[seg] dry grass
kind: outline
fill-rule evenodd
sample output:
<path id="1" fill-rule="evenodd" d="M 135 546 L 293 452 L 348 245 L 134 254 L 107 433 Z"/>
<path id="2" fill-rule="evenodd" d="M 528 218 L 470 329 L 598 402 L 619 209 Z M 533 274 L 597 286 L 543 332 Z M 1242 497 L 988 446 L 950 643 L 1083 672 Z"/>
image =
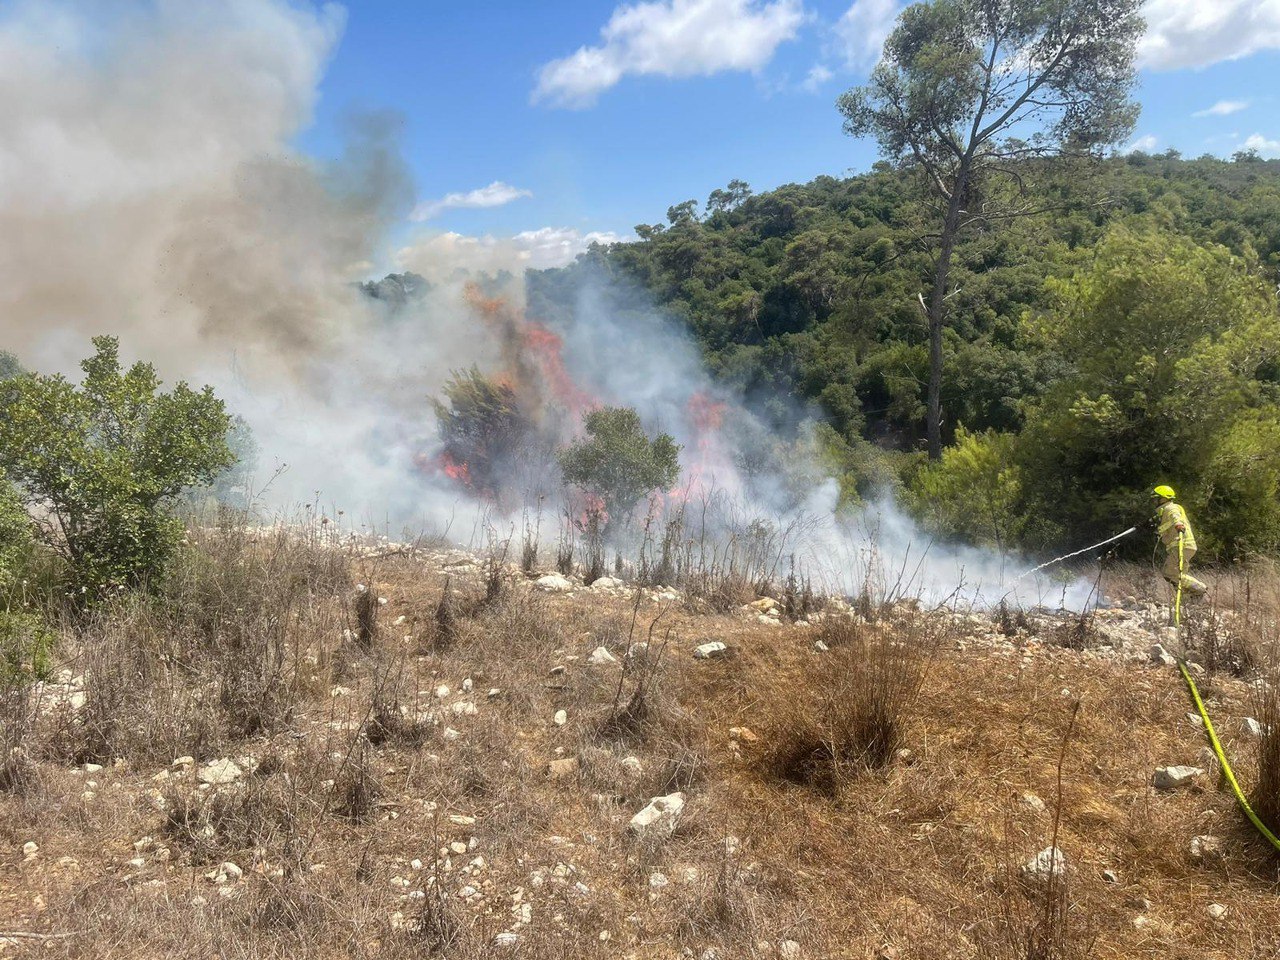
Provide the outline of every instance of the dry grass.
<path id="1" fill-rule="evenodd" d="M 5 731 L 29 759 L 10 793 L 0 794 L 0 838 L 12 852 L 0 872 L 0 927 L 69 936 L 43 942 L 39 953 L 57 957 L 478 957 L 667 959 L 674 955 L 776 958 L 783 941 L 796 941 L 806 958 L 1081 957 L 1202 957 L 1214 960 L 1276 954 L 1276 861 L 1207 776 L 1194 790 L 1158 795 L 1148 785 L 1155 766 L 1200 762 L 1204 734 L 1187 721 L 1185 694 L 1174 671 L 1020 638 L 1020 645 L 971 641 L 968 620 L 880 602 L 873 623 L 828 611 L 814 628 L 766 625 L 741 615 L 711 615 L 637 591 L 624 601 L 594 591 L 547 597 L 508 577 L 486 603 L 494 572 L 483 563 L 448 568 L 410 552 L 376 561 L 267 538 L 228 543 L 211 535 L 171 593 L 152 602 L 111 607 L 66 640 L 67 667 L 85 679 L 82 711 L 5 712 Z M 1277 730 L 1248 685 L 1223 671 L 1210 706 L 1240 775 L 1262 801 L 1280 758 L 1272 740 L 1254 757 L 1238 725 L 1249 712 Z M 652 797 L 681 790 L 686 812 L 669 840 L 638 844 L 626 824 Z M 1016 868 L 1055 840 L 1075 869 L 1050 898 L 1027 889 Z M 236 783 L 202 788 L 172 760 L 254 756 L 258 765 Z M 348 615 L 353 571 L 380 603 L 366 652 Z M 1223 840 L 1223 861 L 1193 860 L 1190 839 L 1210 832 Z M 694 661 L 692 647 L 717 638 L 739 651 L 735 659 Z M 454 598 L 448 643 L 436 642 L 443 596 Z M 1077 699 L 1082 705 L 1068 751 L 1062 752 L 1064 719 Z M 206 880 L 229 861 L 244 870 L 240 880 Z M 1251 617 L 1263 620 L 1260 584 L 1250 584 Z M 603 645 L 619 662 L 592 666 L 586 657 Z M 501 951 L 494 938 L 515 928 L 519 942 Z M 567 775 L 552 775 L 552 761 L 577 759 Z M 1204 913 L 1213 901 L 1230 908 L 1219 922 Z M 106 768 L 91 774 L 71 766 L 87 759 Z M 19 851 L 29 839 L 41 848 L 30 862 Z M 643 641 L 652 655 L 626 658 Z"/>
<path id="2" fill-rule="evenodd" d="M 805 701 L 781 703 L 771 727 L 769 747 L 762 757 L 763 768 L 779 780 L 811 787 L 828 795 L 837 795 L 844 784 L 862 772 L 884 768 L 902 747 L 910 718 L 909 714 L 948 627 L 945 618 L 906 609 L 894 628 L 862 624 L 846 616 L 826 617 L 818 634 L 832 653 L 817 664 Z"/>
<path id="3" fill-rule="evenodd" d="M 1258 815 L 1274 834 L 1280 830 L 1280 664 L 1273 659 L 1263 674 L 1253 686 L 1254 717 L 1262 730 L 1257 738 L 1256 759 L 1257 778 L 1251 794 L 1251 804 Z"/>

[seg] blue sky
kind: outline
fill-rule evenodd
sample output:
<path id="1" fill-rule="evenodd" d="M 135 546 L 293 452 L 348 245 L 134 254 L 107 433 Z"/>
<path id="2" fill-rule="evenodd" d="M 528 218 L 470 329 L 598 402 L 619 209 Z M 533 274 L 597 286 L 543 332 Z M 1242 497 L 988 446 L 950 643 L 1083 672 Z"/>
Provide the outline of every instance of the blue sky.
<path id="1" fill-rule="evenodd" d="M 332 249 L 345 276 L 405 268 L 445 277 L 462 267 L 489 271 L 566 263 L 592 239 L 628 239 L 637 223 L 661 222 L 668 207 L 743 178 L 756 190 L 866 170 L 875 159 L 874 146 L 845 137 L 833 102 L 840 92 L 866 79 L 903 0 L 472 0 L 351 0 L 345 5 L 324 0 L 0 0 L 0 208 L 65 218 L 70 238 L 85 243 L 94 235 L 83 227 L 91 207 L 107 226 L 124 218 L 155 225 L 157 238 L 184 225 L 187 210 L 233 188 L 262 158 L 337 157 L 351 116 L 371 112 L 399 116 L 404 138 L 398 148 L 412 176 L 416 218 L 405 207 L 386 236 L 362 236 Z M 1146 0 L 1149 29 L 1140 48 L 1142 116 L 1130 146 L 1227 156 L 1246 144 L 1280 157 L 1280 0 Z M 144 197 L 156 209 L 147 219 L 119 212 Z"/>
<path id="2" fill-rule="evenodd" d="M 405 150 L 427 218 L 421 229 L 499 236 L 555 228 L 629 235 L 635 223 L 661 221 L 668 205 L 686 198 L 700 198 L 737 176 L 761 191 L 788 182 L 865 170 L 875 158 L 873 145 L 843 136 L 833 102 L 838 93 L 865 77 L 874 49 L 899 7 L 889 0 L 655 0 L 630 6 L 580 0 L 540 3 L 487 1 L 465 4 L 403 0 L 359 0 L 346 6 L 345 27 L 322 79 L 314 125 L 299 138 L 302 148 L 322 156 L 336 152 L 341 119 L 352 111 L 392 109 L 405 117 Z M 1146 8 L 1151 27 L 1142 56 L 1140 99 L 1144 107 L 1134 141 L 1149 149 L 1228 155 L 1250 139 L 1267 155 L 1280 155 L 1280 102 L 1272 91 L 1280 63 L 1280 5 L 1272 0 L 1153 0 Z M 559 61 L 559 73 L 539 84 L 540 71 Z M 454 203 L 495 203 L 481 208 L 438 203 L 452 194 Z M 612 43 L 601 35 L 614 22 Z"/>

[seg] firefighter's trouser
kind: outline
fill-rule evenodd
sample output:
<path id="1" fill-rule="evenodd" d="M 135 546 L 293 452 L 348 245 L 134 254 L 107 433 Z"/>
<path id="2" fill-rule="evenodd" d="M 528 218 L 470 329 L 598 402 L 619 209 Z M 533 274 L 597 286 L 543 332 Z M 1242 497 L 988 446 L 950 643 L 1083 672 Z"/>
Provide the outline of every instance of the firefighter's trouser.
<path id="1" fill-rule="evenodd" d="M 1184 593 L 1193 596 L 1200 596 L 1207 592 L 1207 585 L 1189 574 L 1190 562 L 1196 551 L 1195 545 L 1185 545 L 1181 552 L 1181 585 Z M 1162 569 L 1163 576 L 1175 588 L 1179 585 L 1180 567 L 1180 554 L 1176 541 L 1167 551 Z"/>

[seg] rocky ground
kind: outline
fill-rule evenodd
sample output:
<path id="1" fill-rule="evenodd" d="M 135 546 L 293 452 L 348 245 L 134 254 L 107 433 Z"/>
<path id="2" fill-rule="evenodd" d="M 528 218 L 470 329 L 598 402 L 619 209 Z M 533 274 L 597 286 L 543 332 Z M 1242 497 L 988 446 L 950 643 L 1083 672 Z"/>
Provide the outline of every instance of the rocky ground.
<path id="1" fill-rule="evenodd" d="M 1256 662 L 1243 662 L 1242 613 L 1200 611 L 1192 627 L 1170 632 L 1156 582 L 1142 574 L 1115 585 L 1122 601 L 1090 616 L 921 610 L 918 603 L 861 611 L 839 600 L 786 616 L 783 601 L 757 596 L 720 614 L 673 588 L 514 573 L 492 599 L 484 559 L 461 551 L 403 550 L 351 554 L 352 583 L 329 599 L 345 613 L 329 632 L 295 637 L 275 662 L 291 700 L 276 724 L 240 737 L 200 732 L 200 716 L 221 710 L 215 678 L 177 681 L 181 671 L 136 674 L 149 709 L 77 753 L 102 682 L 82 639 L 32 702 L 36 720 L 11 758 L 0 807 L 0 956 L 635 957 L 1266 957 L 1280 950 L 1277 855 L 1253 833 L 1224 789 L 1172 657 L 1188 652 L 1240 779 L 1254 783 Z M 899 734 L 884 762 L 823 765 L 823 744 L 843 736 L 841 709 L 894 670 L 916 673 L 920 683 L 903 694 Z M 1026 942 L 1053 912 L 1050 947 L 1031 955 Z"/>

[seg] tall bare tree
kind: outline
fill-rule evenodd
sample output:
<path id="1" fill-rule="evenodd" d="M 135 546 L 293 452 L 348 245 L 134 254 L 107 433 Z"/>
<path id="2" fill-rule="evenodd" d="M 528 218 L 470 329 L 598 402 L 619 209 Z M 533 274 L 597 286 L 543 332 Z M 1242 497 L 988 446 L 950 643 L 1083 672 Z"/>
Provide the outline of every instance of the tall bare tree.
<path id="1" fill-rule="evenodd" d="M 1134 51 L 1145 25 L 1138 13 L 1142 0 L 930 0 L 912 5 L 902 13 L 867 84 L 848 91 L 837 100 L 847 134 L 858 137 L 874 136 L 887 160 L 919 171 L 937 208 L 936 259 L 928 299 L 921 295 L 929 325 L 930 349 L 927 426 L 929 457 L 937 459 L 941 452 L 942 339 L 955 245 L 966 229 L 1043 212 L 1029 196 L 1026 179 L 1034 160 L 1093 156 L 1130 136 L 1140 108 L 1129 98 L 1135 81 Z M 997 191 L 996 181 L 1003 178 L 1014 189 Z"/>

